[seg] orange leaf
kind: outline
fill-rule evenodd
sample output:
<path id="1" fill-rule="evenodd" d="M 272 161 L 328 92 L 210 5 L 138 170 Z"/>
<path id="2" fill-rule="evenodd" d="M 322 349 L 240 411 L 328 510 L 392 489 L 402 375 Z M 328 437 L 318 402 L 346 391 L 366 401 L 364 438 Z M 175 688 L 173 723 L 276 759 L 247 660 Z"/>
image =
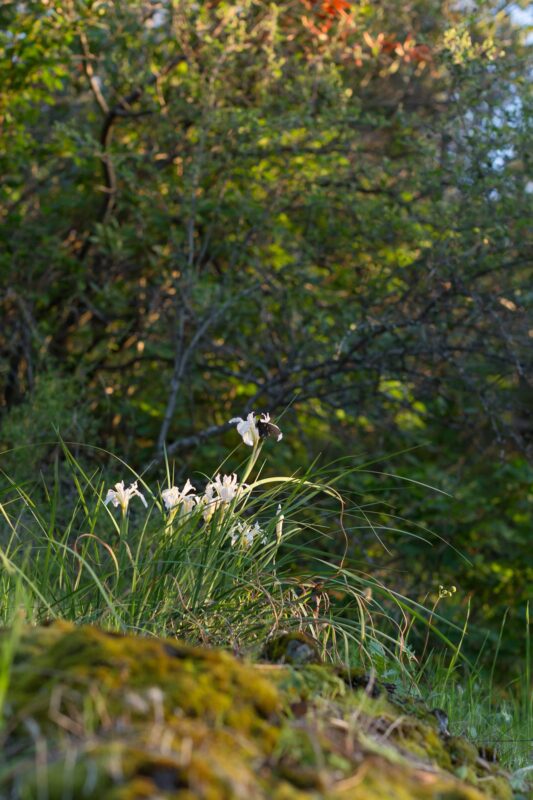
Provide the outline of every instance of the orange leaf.
<path id="1" fill-rule="evenodd" d="M 375 42 L 367 31 L 366 30 L 363 34 L 363 39 L 364 37 L 365 42 L 371 50 L 375 47 Z"/>

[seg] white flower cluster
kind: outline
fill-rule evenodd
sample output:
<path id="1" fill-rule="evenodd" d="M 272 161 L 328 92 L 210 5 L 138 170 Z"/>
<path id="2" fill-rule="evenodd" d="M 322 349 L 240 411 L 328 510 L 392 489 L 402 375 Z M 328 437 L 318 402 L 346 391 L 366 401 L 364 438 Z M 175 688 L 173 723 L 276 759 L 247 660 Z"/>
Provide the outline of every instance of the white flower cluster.
<path id="1" fill-rule="evenodd" d="M 239 496 L 245 486 L 239 484 L 236 473 L 229 475 L 223 475 L 217 474 L 214 480 L 207 484 L 204 494 L 199 496 L 188 479 L 182 491 L 176 485 L 162 491 L 162 496 L 166 509 L 172 513 L 179 509 L 185 514 L 191 513 L 195 508 L 202 507 L 202 514 L 205 521 L 209 521 L 217 509 L 226 505 Z"/>
<path id="2" fill-rule="evenodd" d="M 188 479 L 182 491 L 174 486 L 162 492 L 163 502 L 172 517 L 180 507 L 184 514 L 190 513 L 196 508 L 202 508 L 202 515 L 205 521 L 209 521 L 217 510 L 229 505 L 232 501 L 239 497 L 240 493 L 246 488 L 245 484 L 239 484 L 237 474 L 227 475 L 217 474 L 214 480 L 208 483 L 203 495 L 191 494 L 195 490 Z M 261 541 L 265 544 L 266 540 L 264 532 L 257 522 L 250 524 L 242 520 L 236 519 L 229 531 L 232 546 L 239 545 L 245 548 L 249 548 L 257 537 L 261 537 Z"/>
<path id="3" fill-rule="evenodd" d="M 207 521 L 212 517 L 216 510 L 230 503 L 237 498 L 245 487 L 245 485 L 240 486 L 238 482 L 237 476 L 234 472 L 232 475 L 216 476 L 214 481 L 209 483 L 206 487 L 203 497 L 199 498 L 199 504 L 204 505 L 203 517 Z"/>
<path id="4" fill-rule="evenodd" d="M 218 473 L 213 481 L 208 484 L 202 496 L 197 495 L 191 483 L 187 480 L 182 491 L 176 485 L 162 491 L 163 503 L 173 517 L 178 510 L 185 514 L 191 513 L 196 506 L 204 506 L 203 514 L 205 521 L 209 520 L 219 507 L 229 503 L 239 495 L 246 485 L 239 486 L 236 474 L 220 476 Z M 278 426 L 271 422 L 269 412 L 258 415 L 254 412 L 250 412 L 245 420 L 240 417 L 232 418 L 229 423 L 236 424 L 237 430 L 246 444 L 255 448 L 264 438 L 273 437 L 279 442 L 283 436 Z M 116 507 L 120 506 L 123 514 L 126 515 L 130 501 L 134 496 L 138 496 L 147 508 L 147 502 L 138 488 L 137 480 L 126 489 L 123 480 L 108 490 L 104 503 L 106 505 L 111 502 Z"/>
<path id="5" fill-rule="evenodd" d="M 249 487 L 244 483 L 240 484 L 236 474 L 224 475 L 218 474 L 206 486 L 203 494 L 198 494 L 188 478 L 182 489 L 174 485 L 162 490 L 161 495 L 165 508 L 168 513 L 166 525 L 168 530 L 172 530 L 172 523 L 177 514 L 183 517 L 197 512 L 208 524 L 216 512 L 228 508 L 233 501 L 238 500 L 243 492 Z M 278 426 L 272 422 L 268 413 L 258 414 L 252 410 L 245 419 L 237 417 L 230 420 L 236 427 L 245 444 L 254 448 L 249 469 L 253 466 L 259 453 L 259 445 L 265 438 L 273 438 L 278 442 L 284 437 Z M 229 536 L 232 547 L 237 545 L 249 549 L 256 540 L 266 543 L 265 533 L 257 522 L 251 523 L 232 515 L 230 521 Z M 112 503 L 116 507 L 120 506 L 124 518 L 127 513 L 130 501 L 135 496 L 139 497 L 147 508 L 147 501 L 138 489 L 136 480 L 126 489 L 123 480 L 108 490 L 104 504 Z M 275 526 L 277 544 L 282 540 L 284 517 L 279 506 Z"/>
<path id="6" fill-rule="evenodd" d="M 197 500 L 197 496 L 189 493 L 196 491 L 188 479 L 185 484 L 183 490 L 180 491 L 175 485 L 161 492 L 166 509 L 171 511 L 181 506 L 183 513 L 187 514 L 191 512 L 196 504 Z"/>
<path id="7" fill-rule="evenodd" d="M 186 514 L 190 514 L 197 506 L 202 506 L 204 519 L 208 520 L 219 507 L 230 504 L 246 488 L 245 484 L 240 485 L 236 473 L 229 475 L 217 474 L 214 480 L 208 483 L 203 495 L 195 494 L 195 488 L 188 479 L 182 490 L 175 486 L 170 487 L 162 491 L 161 495 L 167 511 L 171 512 L 179 509 Z M 123 512 L 126 513 L 131 499 L 135 496 L 139 497 L 147 508 L 147 502 L 137 487 L 137 482 L 133 483 L 126 489 L 123 481 L 115 484 L 114 488 L 108 490 L 104 504 L 107 505 L 110 501 L 116 507 L 120 506 Z"/>
<path id="8" fill-rule="evenodd" d="M 239 484 L 237 474 L 223 475 L 219 473 L 206 487 L 203 495 L 196 494 L 194 487 L 188 479 L 181 490 L 176 486 L 172 486 L 162 491 L 161 494 L 165 507 L 169 513 L 168 522 L 171 523 L 177 512 L 187 516 L 197 509 L 201 511 L 204 521 L 209 522 L 216 510 L 227 506 L 247 488 L 246 484 Z M 249 548 L 257 538 L 265 544 L 267 539 L 264 531 L 256 521 L 252 525 L 244 520 L 235 518 L 229 530 L 229 534 L 232 546 L 238 545 L 244 548 Z M 147 508 L 146 500 L 137 487 L 137 482 L 133 483 L 126 489 L 123 481 L 115 484 L 114 489 L 109 489 L 104 504 L 112 503 L 116 507 L 121 506 L 123 514 L 126 514 L 130 500 L 137 495 Z M 276 520 L 276 535 L 278 543 L 281 539 L 284 518 L 279 505 Z"/>
<path id="9" fill-rule="evenodd" d="M 264 532 L 256 521 L 252 526 L 243 520 L 236 520 L 230 531 L 231 543 L 233 547 L 238 544 L 246 548 L 250 548 L 256 537 L 260 537 L 261 543 L 265 544 L 267 540 Z"/>

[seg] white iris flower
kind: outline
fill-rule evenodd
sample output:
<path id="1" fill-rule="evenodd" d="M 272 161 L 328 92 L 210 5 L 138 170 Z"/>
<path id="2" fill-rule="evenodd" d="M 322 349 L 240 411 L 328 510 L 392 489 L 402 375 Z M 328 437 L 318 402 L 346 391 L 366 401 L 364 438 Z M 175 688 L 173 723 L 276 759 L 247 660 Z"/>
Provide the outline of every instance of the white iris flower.
<path id="1" fill-rule="evenodd" d="M 211 486 L 211 492 L 216 492 L 217 497 L 223 502 L 228 503 L 237 497 L 241 488 L 239 485 L 237 476 L 234 472 L 232 475 L 226 475 L 222 476 L 219 474 L 216 475 L 214 482 L 210 483 L 206 489 L 206 493 Z"/>
<path id="2" fill-rule="evenodd" d="M 168 511 L 172 511 L 179 506 L 185 514 L 189 514 L 193 509 L 198 499 L 196 495 L 190 493 L 196 491 L 188 478 L 181 492 L 178 487 L 173 486 L 160 492 L 164 503 Z"/>
<path id="3" fill-rule="evenodd" d="M 224 504 L 228 504 L 237 497 L 246 485 L 239 485 L 237 476 L 234 472 L 232 475 L 223 475 L 217 474 L 214 481 L 211 482 L 206 486 L 205 493 L 199 501 L 206 506 L 203 514 L 204 518 L 207 522 L 217 509 Z"/>
<path id="4" fill-rule="evenodd" d="M 251 525 L 241 520 L 237 520 L 232 527 L 230 531 L 231 542 L 232 546 L 239 544 L 245 548 L 250 548 L 257 536 L 261 537 L 261 542 L 266 544 L 266 537 L 263 530 L 257 522 Z"/>
<path id="5" fill-rule="evenodd" d="M 144 497 L 137 487 L 137 481 L 134 482 L 126 489 L 123 481 L 115 484 L 114 489 L 109 489 L 107 493 L 104 505 L 106 505 L 111 501 L 115 507 L 120 506 L 123 514 L 126 514 L 130 500 L 135 496 L 139 496 L 146 508 L 147 507 L 147 503 Z"/>
<path id="6" fill-rule="evenodd" d="M 236 424 L 237 430 L 243 439 L 244 443 L 255 448 L 261 440 L 270 437 L 275 438 L 279 442 L 284 437 L 278 426 L 271 421 L 269 412 L 262 412 L 258 418 L 255 412 L 250 412 L 245 420 L 240 417 L 233 418 L 228 422 L 231 424 Z"/>
<path id="7" fill-rule="evenodd" d="M 246 445 L 253 446 L 257 445 L 260 440 L 259 432 L 255 420 L 255 412 L 250 412 L 245 420 L 240 417 L 233 418 L 228 422 L 231 424 L 236 424 L 237 430 Z"/>

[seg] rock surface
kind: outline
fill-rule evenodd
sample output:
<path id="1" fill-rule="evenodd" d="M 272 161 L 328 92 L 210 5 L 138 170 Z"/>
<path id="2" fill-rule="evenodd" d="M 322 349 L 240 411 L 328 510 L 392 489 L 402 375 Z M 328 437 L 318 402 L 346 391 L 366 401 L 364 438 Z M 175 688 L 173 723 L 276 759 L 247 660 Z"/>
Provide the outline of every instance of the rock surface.
<path id="1" fill-rule="evenodd" d="M 507 779 L 496 764 L 483 760 L 473 744 L 444 732 L 437 717 L 416 700 L 398 698 L 391 687 L 365 687 L 362 676 L 315 664 L 244 664 L 225 652 L 193 648 L 176 641 L 116 635 L 95 628 L 56 623 L 49 627 L 2 633 L 3 721 L 1 732 L 0 798 L 63 800 L 131 800 L 135 798 L 299 800 L 318 798 L 369 800 L 510 800 L 513 795 Z"/>

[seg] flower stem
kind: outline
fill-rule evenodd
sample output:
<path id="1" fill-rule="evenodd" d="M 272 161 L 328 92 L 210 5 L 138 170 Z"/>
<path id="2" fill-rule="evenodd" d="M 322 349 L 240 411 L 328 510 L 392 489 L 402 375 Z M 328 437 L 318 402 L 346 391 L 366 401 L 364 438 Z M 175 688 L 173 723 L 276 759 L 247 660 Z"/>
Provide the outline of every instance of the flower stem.
<path id="1" fill-rule="evenodd" d="M 120 538 L 123 539 L 126 537 L 128 529 L 127 508 L 122 507 L 122 510 L 120 526 Z"/>
<path id="2" fill-rule="evenodd" d="M 252 452 L 241 481 L 242 484 L 246 483 L 247 479 L 248 479 L 260 453 L 262 448 L 263 442 L 259 441 L 254 444 Z"/>

